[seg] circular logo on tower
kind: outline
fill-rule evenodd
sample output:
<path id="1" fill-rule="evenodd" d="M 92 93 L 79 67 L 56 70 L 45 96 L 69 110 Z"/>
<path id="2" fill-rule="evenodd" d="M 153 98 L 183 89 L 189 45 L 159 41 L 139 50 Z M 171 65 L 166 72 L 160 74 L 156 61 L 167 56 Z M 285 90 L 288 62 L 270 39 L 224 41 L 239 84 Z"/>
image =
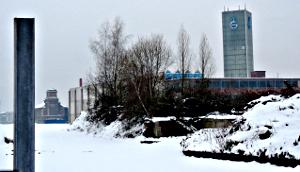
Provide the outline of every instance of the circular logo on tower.
<path id="1" fill-rule="evenodd" d="M 237 19 L 235 17 L 231 17 L 230 26 L 230 27 L 232 30 L 236 30 L 238 27 Z"/>

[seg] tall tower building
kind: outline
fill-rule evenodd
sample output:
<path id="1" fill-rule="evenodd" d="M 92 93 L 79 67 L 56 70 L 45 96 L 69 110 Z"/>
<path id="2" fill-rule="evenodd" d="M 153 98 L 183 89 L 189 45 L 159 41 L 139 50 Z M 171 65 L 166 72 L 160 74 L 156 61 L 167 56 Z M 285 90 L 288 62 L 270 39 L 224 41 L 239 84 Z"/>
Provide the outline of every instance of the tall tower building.
<path id="1" fill-rule="evenodd" d="M 250 74 L 253 70 L 253 53 L 252 30 L 252 17 L 250 12 L 246 10 L 236 10 L 232 11 L 226 11 L 222 12 L 223 41 L 224 68 L 224 77 L 250 77 Z"/>

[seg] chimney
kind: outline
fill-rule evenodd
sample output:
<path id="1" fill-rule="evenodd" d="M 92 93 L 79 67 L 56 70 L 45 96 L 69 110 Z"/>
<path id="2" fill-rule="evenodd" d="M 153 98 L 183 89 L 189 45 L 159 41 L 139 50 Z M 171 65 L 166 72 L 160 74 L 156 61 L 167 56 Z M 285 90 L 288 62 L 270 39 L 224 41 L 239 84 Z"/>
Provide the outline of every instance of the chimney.
<path id="1" fill-rule="evenodd" d="M 82 78 L 80 78 L 79 81 L 79 85 L 81 88 L 83 84 L 82 83 Z"/>

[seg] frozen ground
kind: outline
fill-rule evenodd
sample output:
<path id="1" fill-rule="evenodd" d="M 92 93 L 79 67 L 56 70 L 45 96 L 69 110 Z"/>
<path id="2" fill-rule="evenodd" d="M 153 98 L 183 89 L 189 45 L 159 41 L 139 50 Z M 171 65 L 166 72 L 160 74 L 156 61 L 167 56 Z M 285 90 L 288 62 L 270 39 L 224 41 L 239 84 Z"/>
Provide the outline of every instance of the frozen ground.
<path id="1" fill-rule="evenodd" d="M 160 139 L 160 142 L 152 144 L 140 144 L 140 141 L 144 139 L 142 136 L 134 139 L 115 139 L 99 135 L 94 136 L 85 132 L 73 131 L 67 131 L 70 127 L 69 125 L 59 124 L 36 124 L 36 172 L 64 172 L 68 171 L 77 172 L 97 172 L 101 171 L 106 172 L 141 172 L 192 172 L 199 171 L 222 172 L 255 172 L 279 172 L 300 171 L 300 167 L 292 168 L 280 167 L 268 164 L 261 164 L 254 162 L 249 163 L 225 161 L 210 159 L 187 157 L 182 154 L 182 149 L 179 143 L 183 138 L 172 138 Z M 13 130 L 13 125 L 0 125 L 0 170 L 7 169 L 12 169 L 13 164 L 12 145 L 8 145 L 3 142 L 3 136 L 12 137 Z"/>

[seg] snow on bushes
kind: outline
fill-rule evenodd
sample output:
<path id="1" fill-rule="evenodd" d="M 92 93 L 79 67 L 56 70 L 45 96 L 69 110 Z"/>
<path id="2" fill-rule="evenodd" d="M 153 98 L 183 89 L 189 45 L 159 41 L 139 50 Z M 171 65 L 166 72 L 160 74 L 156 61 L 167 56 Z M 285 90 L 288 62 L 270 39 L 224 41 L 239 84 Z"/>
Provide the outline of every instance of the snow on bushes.
<path id="1" fill-rule="evenodd" d="M 108 125 L 104 125 L 103 123 L 99 122 L 97 123 L 91 122 L 87 120 L 88 116 L 88 112 L 81 112 L 81 115 L 74 121 L 70 127 L 71 130 L 75 130 L 87 133 L 87 134 L 91 134 L 99 137 L 108 138 L 127 137 L 132 138 L 137 136 L 141 134 L 142 130 L 142 125 L 138 125 L 138 124 L 130 128 L 126 127 L 126 125 L 125 121 L 121 121 L 117 120 L 113 122 Z"/>
<path id="2" fill-rule="evenodd" d="M 263 157 L 280 157 L 290 159 L 300 159 L 300 99 L 300 94 L 297 94 L 289 98 L 284 98 L 279 96 L 269 95 L 271 96 L 262 97 L 249 103 L 247 107 L 247 110 L 242 116 L 238 117 L 233 126 L 228 129 L 204 129 L 199 131 L 188 137 L 181 142 L 184 151 L 218 152 L 223 153 L 230 153 Z"/>

